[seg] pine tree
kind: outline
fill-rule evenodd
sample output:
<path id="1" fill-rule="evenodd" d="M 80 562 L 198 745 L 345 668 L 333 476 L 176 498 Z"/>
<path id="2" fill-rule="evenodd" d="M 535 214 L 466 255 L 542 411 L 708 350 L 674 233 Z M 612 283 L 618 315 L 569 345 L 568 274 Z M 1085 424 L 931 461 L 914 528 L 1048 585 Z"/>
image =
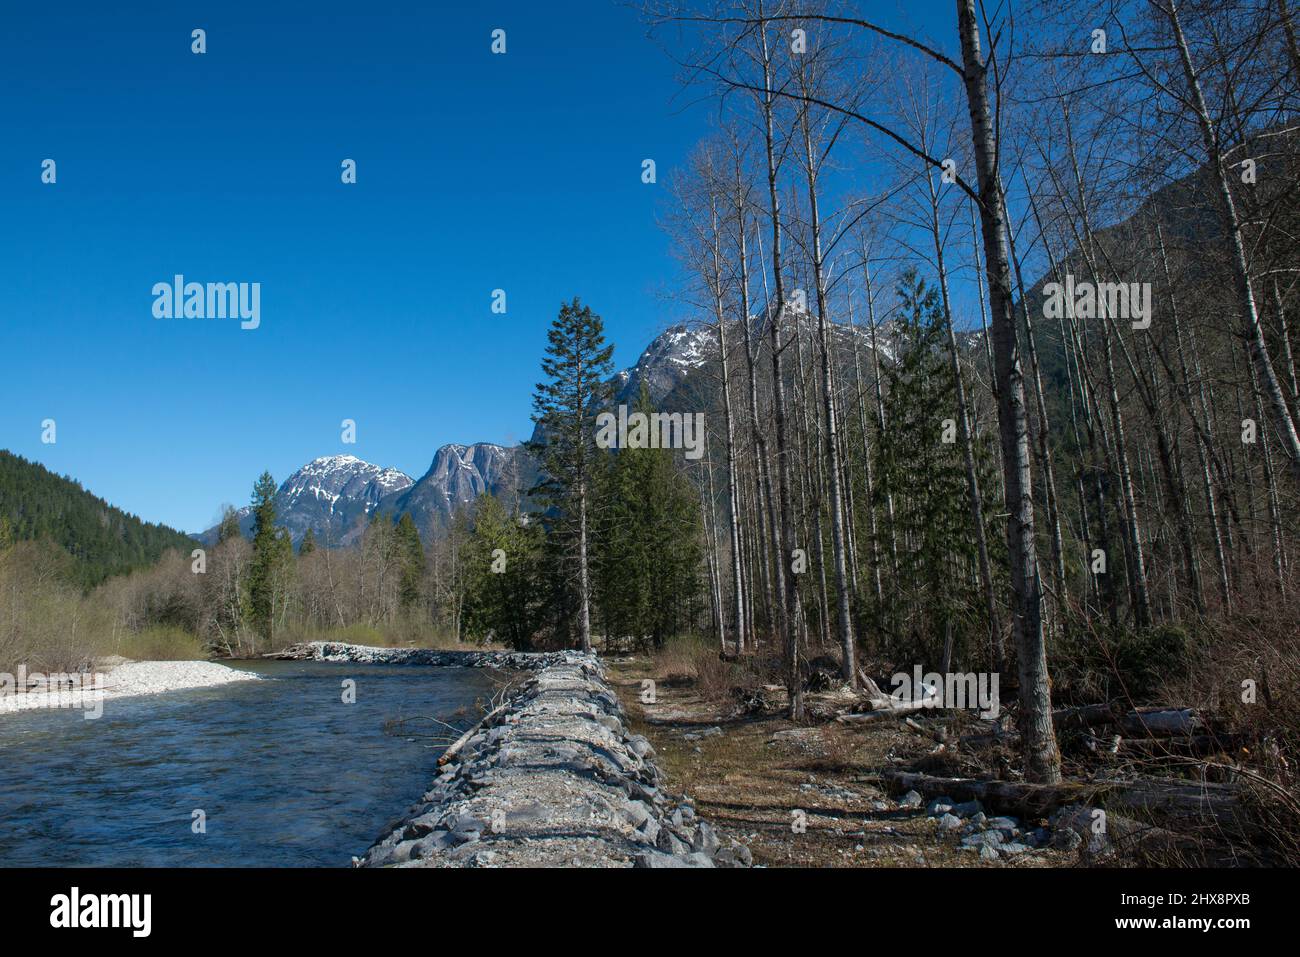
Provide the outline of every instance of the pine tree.
<path id="1" fill-rule="evenodd" d="M 539 425 L 540 440 L 529 447 L 541 460 L 545 480 L 532 492 L 550 508 L 550 518 L 566 564 L 575 571 L 579 638 L 583 651 L 591 652 L 589 541 L 589 502 L 597 452 L 594 443 L 595 417 L 608 396 L 606 383 L 612 374 L 612 346 L 605 343 L 602 319 L 576 299 L 563 305 L 549 332 L 542 370 L 548 381 L 538 384 L 534 394 L 534 421 Z"/>
<path id="2" fill-rule="evenodd" d="M 956 380 L 945 352 L 946 328 L 937 289 L 929 286 L 909 269 L 900 281 L 895 361 L 882 366 L 886 426 L 876 445 L 877 497 L 892 489 L 895 527 L 899 542 L 899 566 L 890 604 L 896 611 L 891 624 L 897 655 L 913 655 L 936 666 L 948 663 L 967 637 L 979 634 L 985 615 L 972 571 L 977 560 L 963 457 L 956 436 Z M 977 448 L 977 465 L 986 472 L 983 488 L 992 488 L 990 469 L 991 453 L 986 439 Z"/>
<path id="3" fill-rule="evenodd" d="M 232 506 L 226 505 L 223 510 L 218 530 L 218 544 L 237 538 L 241 535 L 238 513 Z"/>
<path id="4" fill-rule="evenodd" d="M 287 575 L 292 566 L 292 544 L 287 532 L 275 527 L 276 511 L 274 503 L 276 484 L 269 472 L 263 472 L 254 486 L 252 504 L 254 517 L 253 540 L 253 555 L 247 579 L 247 612 L 250 625 L 254 632 L 269 643 L 274 641 L 275 624 L 287 592 L 286 583 Z"/>
<path id="5" fill-rule="evenodd" d="M 306 556 L 315 551 L 317 546 L 314 531 L 309 527 L 306 531 L 299 545 L 299 556 Z"/>
<path id="6" fill-rule="evenodd" d="M 409 513 L 403 513 L 397 525 L 396 531 L 401 569 L 401 578 L 399 588 L 399 602 L 401 607 L 408 611 L 419 603 L 423 594 L 422 587 L 426 569 L 426 558 L 424 548 L 414 521 Z"/>

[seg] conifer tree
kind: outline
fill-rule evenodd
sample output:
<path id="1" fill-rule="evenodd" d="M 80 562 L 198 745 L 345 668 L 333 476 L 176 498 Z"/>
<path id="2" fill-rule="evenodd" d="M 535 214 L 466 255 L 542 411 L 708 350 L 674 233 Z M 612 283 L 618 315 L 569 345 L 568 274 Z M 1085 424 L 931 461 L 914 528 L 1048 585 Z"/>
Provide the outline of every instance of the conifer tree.
<path id="1" fill-rule="evenodd" d="M 608 634 L 631 637 L 637 642 L 647 639 L 658 648 L 684 625 L 699 594 L 698 568 L 702 559 L 701 520 L 698 493 L 680 470 L 670 449 L 627 447 L 605 456 L 596 486 L 593 554 L 596 600 Z M 644 382 L 635 409 L 648 417 L 654 410 Z"/>
<path id="2" fill-rule="evenodd" d="M 255 484 L 252 501 L 254 518 L 253 539 L 253 555 L 247 579 L 247 612 L 252 630 L 269 643 L 274 641 L 275 624 L 287 591 L 287 576 L 292 567 L 292 543 L 287 531 L 275 527 L 276 511 L 274 503 L 276 484 L 269 472 L 263 472 Z"/>
<path id="3" fill-rule="evenodd" d="M 316 550 L 316 541 L 313 529 L 309 527 L 306 531 L 299 545 L 299 556 L 307 556 Z"/>
<path id="4" fill-rule="evenodd" d="M 494 496 L 484 494 L 477 500 L 473 529 L 466 547 L 465 623 L 467 634 L 479 640 L 494 638 L 520 651 L 532 648 L 543 623 L 544 599 L 541 564 L 544 551 L 543 530 L 538 523 L 527 521 L 521 513 L 512 513 Z"/>
<path id="5" fill-rule="evenodd" d="M 545 477 L 533 493 L 545 504 L 567 572 L 576 587 L 577 622 L 580 645 L 585 652 L 591 652 L 590 573 L 588 557 L 590 529 L 589 502 L 597 452 L 594 441 L 596 416 L 606 399 L 613 347 L 605 343 L 602 319 L 576 298 L 562 306 L 550 329 L 542 369 L 547 381 L 538 384 L 534 393 L 534 420 L 539 427 L 540 439 L 529 447 L 540 459 Z"/>
<path id="6" fill-rule="evenodd" d="M 886 428 L 881 432 L 876 448 L 877 496 L 886 488 L 892 489 L 896 531 L 900 542 L 898 572 L 890 600 L 895 655 L 919 655 L 918 662 L 937 667 L 949 664 L 967 636 L 977 633 L 985 618 L 972 573 L 976 559 L 964 463 L 956 432 L 956 380 L 944 348 L 946 328 L 938 292 L 908 270 L 900 280 L 895 361 L 882 366 Z M 977 464 L 989 478 L 991 451 L 986 440 L 977 446 Z"/>
<path id="7" fill-rule="evenodd" d="M 223 510 L 218 530 L 218 544 L 240 537 L 240 529 L 238 513 L 232 506 L 226 505 Z"/>
<path id="8" fill-rule="evenodd" d="M 423 545 L 413 519 L 409 513 L 403 513 L 397 525 L 396 533 L 401 567 L 401 579 L 399 589 L 399 599 L 402 609 L 409 610 L 418 604 L 422 596 L 422 585 L 426 569 L 426 558 Z"/>

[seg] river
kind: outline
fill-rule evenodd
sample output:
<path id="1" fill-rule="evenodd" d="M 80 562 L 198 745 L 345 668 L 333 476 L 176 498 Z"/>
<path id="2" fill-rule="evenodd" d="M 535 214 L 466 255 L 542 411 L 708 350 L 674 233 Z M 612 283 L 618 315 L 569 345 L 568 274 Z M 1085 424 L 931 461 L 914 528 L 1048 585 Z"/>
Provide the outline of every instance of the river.
<path id="1" fill-rule="evenodd" d="M 424 718 L 435 717 L 463 729 L 474 723 L 495 687 L 485 671 L 467 668 L 267 661 L 239 664 L 269 680 L 107 701 L 101 718 L 89 721 L 78 710 L 43 710 L 0 716 L 0 866 L 346 866 L 428 788 L 441 747 L 421 735 L 448 732 Z M 390 719 L 417 717 L 402 733 L 384 729 Z M 343 703 L 346 679 L 355 680 L 355 703 Z"/>

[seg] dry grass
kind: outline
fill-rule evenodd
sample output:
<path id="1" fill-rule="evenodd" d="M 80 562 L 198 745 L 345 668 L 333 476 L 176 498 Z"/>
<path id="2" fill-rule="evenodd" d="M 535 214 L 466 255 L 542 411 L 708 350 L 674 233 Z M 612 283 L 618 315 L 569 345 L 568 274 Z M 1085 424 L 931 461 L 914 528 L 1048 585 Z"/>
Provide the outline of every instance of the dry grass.
<path id="1" fill-rule="evenodd" d="M 718 648 L 711 640 L 690 636 L 681 636 L 669 640 L 653 657 L 656 681 L 667 684 L 688 684 L 704 698 L 719 699 L 727 697 L 733 687 L 748 687 L 757 682 L 757 675 L 748 663 L 723 661 Z"/>
<path id="2" fill-rule="evenodd" d="M 138 633 L 127 632 L 114 642 L 109 653 L 140 661 L 206 660 L 209 656 L 201 641 L 194 634 L 179 628 L 164 626 L 152 626 Z"/>

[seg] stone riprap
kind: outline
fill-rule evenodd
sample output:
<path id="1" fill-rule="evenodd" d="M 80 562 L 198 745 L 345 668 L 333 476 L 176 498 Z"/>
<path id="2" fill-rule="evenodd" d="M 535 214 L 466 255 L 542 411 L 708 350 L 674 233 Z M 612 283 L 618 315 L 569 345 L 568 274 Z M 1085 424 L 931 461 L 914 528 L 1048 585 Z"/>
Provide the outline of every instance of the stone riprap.
<path id="1" fill-rule="evenodd" d="M 371 664 L 426 665 L 435 666 L 488 667 L 524 671 L 534 671 L 565 661 L 570 652 L 532 653 L 492 651 L 446 651 L 416 648 L 384 648 L 336 642 L 317 641 L 295 644 L 281 651 L 263 656 L 279 660 L 309 660 Z"/>
<path id="2" fill-rule="evenodd" d="M 412 867 L 693 867 L 748 866 L 752 860 L 748 849 L 736 843 L 724 847 L 710 825 L 698 818 L 689 800 L 666 793 L 650 742 L 626 728 L 623 709 L 597 657 L 575 653 L 443 652 L 420 649 L 385 649 L 316 641 L 286 650 L 281 657 L 330 661 L 496 667 L 520 672 L 519 682 L 502 705 L 475 727 L 441 768 L 430 789 L 353 865 Z"/>

